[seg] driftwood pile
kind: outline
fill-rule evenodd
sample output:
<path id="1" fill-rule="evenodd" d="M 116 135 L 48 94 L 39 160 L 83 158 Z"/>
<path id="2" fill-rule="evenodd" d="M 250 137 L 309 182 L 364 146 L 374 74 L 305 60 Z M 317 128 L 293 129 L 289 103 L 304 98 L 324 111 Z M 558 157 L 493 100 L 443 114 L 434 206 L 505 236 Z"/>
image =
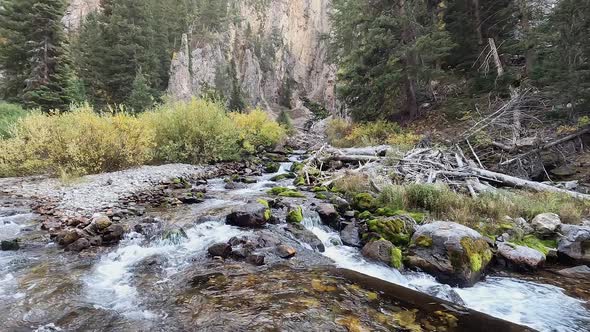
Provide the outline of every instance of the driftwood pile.
<path id="1" fill-rule="evenodd" d="M 445 184 L 458 191 L 469 192 L 473 197 L 483 192 L 495 191 L 495 187 L 503 186 L 526 189 L 534 191 L 546 191 L 566 194 L 579 199 L 590 199 L 590 195 L 560 188 L 549 184 L 531 181 L 505 174 L 488 170 L 480 163 L 467 158 L 459 146 L 446 150 L 435 148 L 416 148 L 397 158 L 385 155 L 390 152 L 391 146 L 381 146 L 362 148 L 338 149 L 325 145 L 306 161 L 303 170 L 309 182 L 309 170 L 314 169 L 320 169 L 320 175 L 315 177 L 315 182 L 327 185 L 350 174 L 359 173 L 368 174 L 373 188 L 379 190 L 379 185 L 375 182 L 375 178 L 383 174 L 392 175 L 403 183 Z M 335 162 L 339 163 L 339 167 L 333 167 Z M 328 171 L 335 168 L 340 168 L 334 172 Z"/>

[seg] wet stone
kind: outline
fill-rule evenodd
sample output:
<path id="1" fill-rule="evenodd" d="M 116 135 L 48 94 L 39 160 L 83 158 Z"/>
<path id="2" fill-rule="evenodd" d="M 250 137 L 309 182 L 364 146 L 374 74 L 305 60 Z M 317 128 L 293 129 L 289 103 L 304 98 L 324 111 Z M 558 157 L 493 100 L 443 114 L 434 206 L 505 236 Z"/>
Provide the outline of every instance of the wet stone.
<path id="1" fill-rule="evenodd" d="M 20 249 L 19 239 L 15 239 L 13 240 L 5 240 L 0 242 L 0 250 L 3 251 L 15 251 Z"/>
<path id="2" fill-rule="evenodd" d="M 276 247 L 276 252 L 278 256 L 284 259 L 288 259 L 293 257 L 296 255 L 297 251 L 292 247 L 285 245 L 280 245 Z"/>
<path id="3" fill-rule="evenodd" d="M 232 246 L 227 243 L 218 243 L 213 245 L 208 248 L 208 252 L 211 256 L 216 257 L 216 256 L 220 257 L 225 258 L 229 257 L 232 252 Z"/>
<path id="4" fill-rule="evenodd" d="M 265 256 L 261 255 L 256 255 L 252 254 L 254 255 L 250 255 L 246 258 L 246 262 L 253 265 L 257 266 L 261 266 L 265 264 Z"/>
<path id="5" fill-rule="evenodd" d="M 73 243 L 67 246 L 65 250 L 75 252 L 79 252 L 86 249 L 90 247 L 91 245 L 89 240 L 85 238 L 80 238 Z"/>

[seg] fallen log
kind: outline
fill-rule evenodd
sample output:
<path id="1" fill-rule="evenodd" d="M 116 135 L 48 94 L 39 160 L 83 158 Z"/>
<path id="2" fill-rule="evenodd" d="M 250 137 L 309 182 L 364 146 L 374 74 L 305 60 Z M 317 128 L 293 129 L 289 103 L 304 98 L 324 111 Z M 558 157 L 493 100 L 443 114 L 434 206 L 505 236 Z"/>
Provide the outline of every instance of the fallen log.
<path id="1" fill-rule="evenodd" d="M 541 192 L 545 191 L 550 192 L 566 194 L 578 199 L 590 200 L 590 195 L 564 189 L 542 183 L 526 180 L 512 176 L 477 168 L 470 167 L 469 170 L 475 176 L 513 187 L 530 189 L 531 190 Z"/>

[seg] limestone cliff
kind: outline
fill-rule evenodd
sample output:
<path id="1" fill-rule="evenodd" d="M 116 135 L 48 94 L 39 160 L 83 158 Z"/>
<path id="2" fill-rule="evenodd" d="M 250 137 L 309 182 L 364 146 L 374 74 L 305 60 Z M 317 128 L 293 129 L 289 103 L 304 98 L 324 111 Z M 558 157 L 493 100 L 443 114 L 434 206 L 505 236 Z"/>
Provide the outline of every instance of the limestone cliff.
<path id="1" fill-rule="evenodd" d="M 295 117 L 309 113 L 304 105 L 311 105 L 305 99 L 321 105 L 330 111 L 334 111 L 337 104 L 334 91 L 336 68 L 328 62 L 328 43 L 327 36 L 330 30 L 330 20 L 331 0 L 263 0 L 262 4 L 256 0 L 236 0 L 231 6 L 238 19 L 232 19 L 225 30 L 208 37 L 190 35 L 183 37 L 183 46 L 174 56 L 169 87 L 169 94 L 177 98 L 186 98 L 201 95 L 213 89 L 221 92 L 226 96 L 230 95 L 234 85 L 239 85 L 243 95 L 250 104 L 260 106 L 272 112 L 285 106 L 297 110 Z"/>
<path id="2" fill-rule="evenodd" d="M 73 31 L 77 30 L 80 26 L 85 16 L 92 12 L 96 10 L 100 7 L 100 0 L 70 0 L 64 17 L 63 22 L 67 30 Z"/>

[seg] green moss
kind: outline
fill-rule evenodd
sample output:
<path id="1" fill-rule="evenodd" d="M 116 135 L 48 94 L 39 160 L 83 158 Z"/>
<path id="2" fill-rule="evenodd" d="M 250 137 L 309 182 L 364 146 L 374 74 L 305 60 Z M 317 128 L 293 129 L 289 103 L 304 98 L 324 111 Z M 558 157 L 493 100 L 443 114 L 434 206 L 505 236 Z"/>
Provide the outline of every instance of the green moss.
<path id="1" fill-rule="evenodd" d="M 288 191 L 284 191 L 279 194 L 278 195 L 278 196 L 283 197 L 300 198 L 304 198 L 305 196 L 304 194 L 298 191 L 294 190 L 286 190 Z"/>
<path id="2" fill-rule="evenodd" d="M 269 162 L 271 163 L 267 163 L 264 168 L 266 173 L 274 173 L 278 172 L 280 168 L 280 164 L 276 162 Z"/>
<path id="3" fill-rule="evenodd" d="M 315 196 L 315 198 L 323 200 L 327 200 L 328 198 L 326 194 L 322 193 L 317 193 Z"/>
<path id="4" fill-rule="evenodd" d="M 289 211 L 287 215 L 287 222 L 290 223 L 301 223 L 303 220 L 303 210 L 301 206 L 297 206 L 297 207 Z"/>
<path id="5" fill-rule="evenodd" d="M 269 202 L 266 200 L 262 199 L 258 199 L 257 202 L 263 205 L 268 209 L 270 208 Z"/>
<path id="6" fill-rule="evenodd" d="M 402 253 L 401 249 L 395 247 L 391 249 L 391 263 L 390 261 L 391 266 L 397 269 L 401 269 L 403 265 L 402 261 L 403 261 Z"/>
<path id="7" fill-rule="evenodd" d="M 298 177 L 293 181 L 293 185 L 298 186 L 304 186 L 306 185 L 306 181 L 304 177 Z"/>
<path id="8" fill-rule="evenodd" d="M 421 212 L 409 212 L 404 210 L 394 209 L 387 207 L 382 207 L 384 208 L 379 208 L 376 210 L 376 214 L 380 216 L 386 216 L 390 217 L 395 216 L 406 215 L 410 217 L 415 220 L 415 221 L 420 223 L 421 222 L 425 219 L 425 214 Z"/>
<path id="9" fill-rule="evenodd" d="M 304 166 L 303 164 L 298 162 L 294 162 L 291 167 L 290 170 L 291 172 L 296 173 L 300 172 L 303 168 Z"/>
<path id="10" fill-rule="evenodd" d="M 365 211 L 365 210 L 369 210 L 370 211 L 375 209 L 376 205 L 376 201 L 374 197 L 370 194 L 368 193 L 361 193 L 356 195 L 355 196 L 353 202 L 354 207 L 358 210 Z"/>
<path id="11" fill-rule="evenodd" d="M 465 237 L 461 239 L 460 243 L 469 262 L 469 265 L 472 272 L 479 272 L 488 264 L 492 257 L 492 254 L 488 244 L 484 239 L 479 239 L 475 240 L 470 237 Z M 460 267 L 453 265 L 457 268 Z"/>
<path id="12" fill-rule="evenodd" d="M 269 221 L 272 217 L 272 213 L 270 207 L 270 205 L 268 201 L 263 199 L 258 199 L 257 202 L 261 204 L 266 208 L 264 212 L 264 217 L 265 221 Z"/>
<path id="13" fill-rule="evenodd" d="M 328 188 L 323 186 L 319 187 L 315 186 L 317 187 L 313 187 L 311 191 L 314 192 L 326 192 L 330 190 Z"/>
<path id="14" fill-rule="evenodd" d="M 557 240 L 541 240 L 533 235 L 527 235 L 522 240 L 518 240 L 511 242 L 514 244 L 528 247 L 543 253 L 545 255 L 549 254 L 549 249 L 557 247 Z"/>
<path id="15" fill-rule="evenodd" d="M 391 218 L 387 219 L 383 218 L 366 221 L 370 231 L 379 234 L 383 238 L 391 242 L 397 246 L 405 246 L 409 243 L 411 235 L 411 230 L 407 228 L 403 220 L 395 218 Z"/>
<path id="16" fill-rule="evenodd" d="M 372 218 L 372 216 L 371 212 L 367 211 L 362 211 L 364 212 L 359 213 L 357 217 L 362 220 L 364 220 Z"/>
<path id="17" fill-rule="evenodd" d="M 270 179 L 271 181 L 276 182 L 281 181 L 287 179 L 295 179 L 296 177 L 296 175 L 292 173 L 283 173 L 285 174 L 280 174 L 275 176 Z"/>
<path id="18" fill-rule="evenodd" d="M 283 187 L 274 187 L 266 192 L 271 195 L 278 195 L 282 193 L 290 190 L 289 188 Z"/>
<path id="19" fill-rule="evenodd" d="M 433 243 L 433 239 L 430 237 L 425 235 L 421 235 L 416 238 L 415 243 L 418 246 L 427 248 L 431 247 Z"/>

